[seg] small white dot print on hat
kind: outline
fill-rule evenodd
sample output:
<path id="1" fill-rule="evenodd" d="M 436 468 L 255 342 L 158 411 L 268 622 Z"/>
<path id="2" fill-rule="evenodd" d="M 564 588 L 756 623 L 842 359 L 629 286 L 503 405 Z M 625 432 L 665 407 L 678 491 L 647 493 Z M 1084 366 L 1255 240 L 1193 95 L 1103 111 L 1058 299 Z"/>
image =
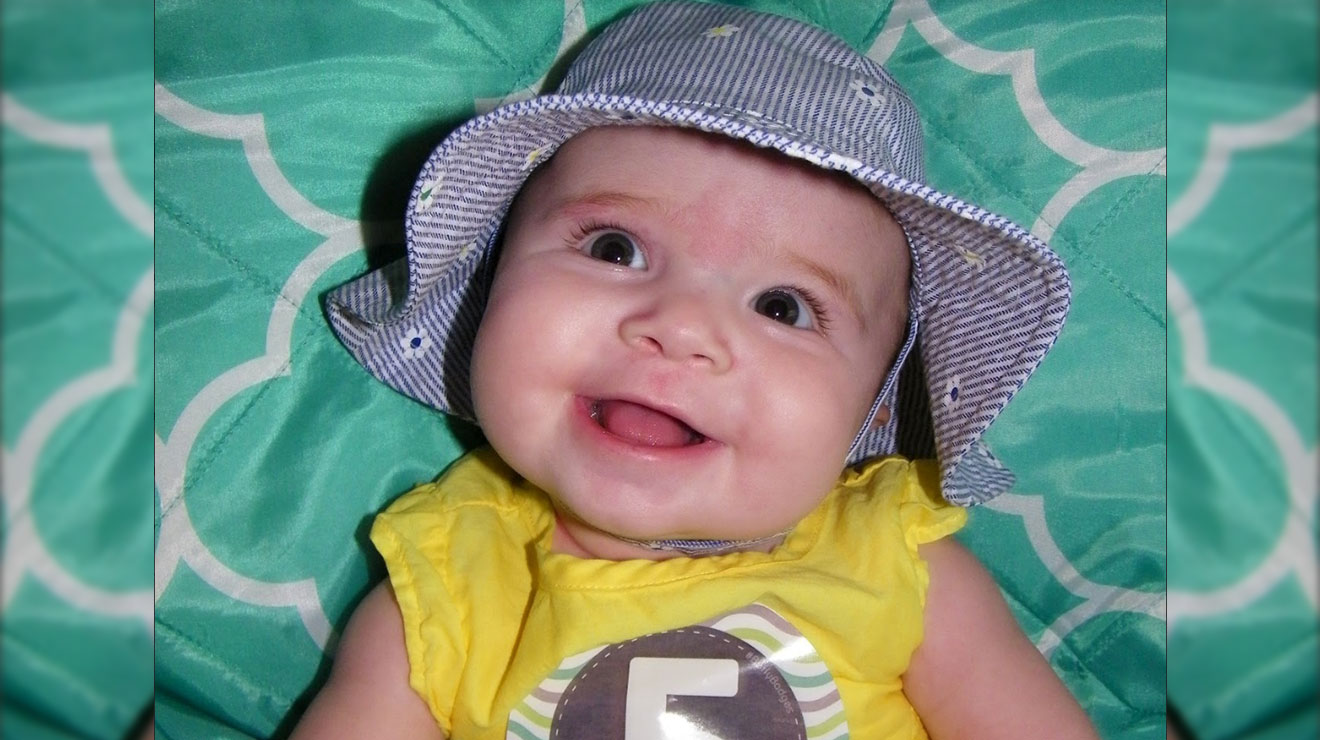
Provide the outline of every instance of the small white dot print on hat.
<path id="1" fill-rule="evenodd" d="M 414 327 L 400 339 L 400 345 L 403 350 L 403 356 L 407 359 L 416 359 L 424 356 L 427 350 L 432 346 L 432 342 L 428 335 L 426 328 Z"/>
<path id="2" fill-rule="evenodd" d="M 414 208 L 415 212 L 421 213 L 429 209 L 434 202 L 443 179 L 440 175 L 424 183 L 420 191 Z"/>
<path id="3" fill-rule="evenodd" d="M 703 35 L 708 38 L 725 38 L 733 35 L 741 30 L 738 26 L 730 24 L 721 24 L 705 31 Z"/>
<path id="4" fill-rule="evenodd" d="M 943 406 L 948 409 L 955 409 L 959 406 L 962 394 L 959 379 L 956 376 L 947 382 L 943 399 Z"/>
<path id="5" fill-rule="evenodd" d="M 551 148 L 547 145 L 532 149 L 527 155 L 521 169 L 525 171 L 534 167 L 541 157 Z"/>
<path id="6" fill-rule="evenodd" d="M 877 107 L 885 102 L 885 96 L 880 92 L 879 87 L 862 79 L 856 79 L 850 84 L 850 88 L 854 90 L 857 96 Z"/>
<path id="7" fill-rule="evenodd" d="M 954 246 L 955 248 L 966 262 L 978 272 L 982 271 L 986 265 L 986 260 L 982 255 L 969 249 Z"/>

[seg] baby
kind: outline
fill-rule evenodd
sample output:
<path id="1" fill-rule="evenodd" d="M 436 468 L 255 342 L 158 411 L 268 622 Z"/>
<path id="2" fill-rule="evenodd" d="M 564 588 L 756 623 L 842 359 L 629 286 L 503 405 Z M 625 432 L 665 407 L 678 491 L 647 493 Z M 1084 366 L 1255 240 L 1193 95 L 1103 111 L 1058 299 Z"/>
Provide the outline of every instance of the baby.
<path id="1" fill-rule="evenodd" d="M 558 93 L 511 105 L 471 121 L 441 144 L 424 168 L 409 205 L 407 265 L 391 266 L 338 290 L 328 304 L 333 325 L 353 354 L 378 377 L 411 397 L 479 423 L 490 444 L 389 506 L 371 530 L 390 574 L 359 606 L 343 635 L 330 679 L 303 717 L 294 737 L 611 738 L 1094 738 L 1085 714 L 1017 626 L 986 571 L 948 536 L 965 523 L 964 508 L 1004 492 L 1013 479 L 981 445 L 980 436 L 1052 344 L 1068 306 L 1068 279 L 1055 254 L 1016 225 L 922 185 L 920 128 L 913 105 L 887 72 L 823 31 L 786 18 L 715 5 L 659 2 L 613 23 L 579 56 Z"/>

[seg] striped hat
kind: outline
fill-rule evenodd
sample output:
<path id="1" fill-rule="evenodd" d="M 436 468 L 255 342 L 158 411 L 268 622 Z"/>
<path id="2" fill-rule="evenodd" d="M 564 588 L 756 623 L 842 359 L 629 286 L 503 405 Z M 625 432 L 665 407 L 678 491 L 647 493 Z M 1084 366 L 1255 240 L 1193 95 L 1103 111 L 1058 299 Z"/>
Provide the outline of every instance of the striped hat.
<path id="1" fill-rule="evenodd" d="M 942 494 L 952 503 L 969 506 L 989 500 L 1012 486 L 1013 476 L 984 446 L 982 435 L 1053 345 L 1069 308 L 1070 286 L 1065 267 L 1047 245 L 1008 220 L 925 185 L 920 118 L 911 100 L 888 72 L 832 34 L 792 19 L 720 5 L 665 1 L 642 7 L 604 29 L 574 61 L 557 93 L 507 105 L 468 122 L 445 139 L 427 159 L 410 197 L 406 219 L 407 257 L 340 287 L 327 296 L 331 326 L 355 358 L 380 380 L 414 399 L 469 420 L 474 418 L 469 388 L 469 362 L 503 219 L 514 197 L 533 169 L 573 135 L 597 126 L 681 126 L 725 135 L 852 176 L 886 205 L 908 236 L 912 269 L 907 336 L 845 463 L 890 453 L 940 459 Z M 892 410 L 886 422 L 873 423 L 882 404 Z"/>

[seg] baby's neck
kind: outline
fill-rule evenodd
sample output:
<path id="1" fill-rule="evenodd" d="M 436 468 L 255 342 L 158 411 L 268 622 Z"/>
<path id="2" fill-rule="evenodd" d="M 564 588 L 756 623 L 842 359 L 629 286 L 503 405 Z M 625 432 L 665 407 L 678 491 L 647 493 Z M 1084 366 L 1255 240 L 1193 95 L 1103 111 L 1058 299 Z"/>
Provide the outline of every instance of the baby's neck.
<path id="1" fill-rule="evenodd" d="M 669 550 L 658 550 L 620 538 L 588 526 L 578 521 L 557 512 L 555 530 L 552 540 L 551 551 L 586 559 L 598 559 L 615 561 L 640 559 L 657 561 L 678 557 L 689 557 L 683 553 Z M 743 551 L 769 552 L 783 541 L 784 535 L 756 542 L 739 550 Z"/>

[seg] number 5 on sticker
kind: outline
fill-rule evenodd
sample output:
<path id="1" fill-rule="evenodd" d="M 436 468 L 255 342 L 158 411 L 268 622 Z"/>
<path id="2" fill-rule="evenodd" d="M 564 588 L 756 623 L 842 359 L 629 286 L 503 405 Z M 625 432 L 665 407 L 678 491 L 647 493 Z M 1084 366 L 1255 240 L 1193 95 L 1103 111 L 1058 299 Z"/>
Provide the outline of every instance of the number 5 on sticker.
<path id="1" fill-rule="evenodd" d="M 677 740 L 670 733 L 678 728 L 668 725 L 663 721 L 667 714 L 667 697 L 674 696 L 734 697 L 738 690 L 738 662 L 731 659 L 712 659 L 637 657 L 630 660 L 625 709 L 625 740 Z"/>

